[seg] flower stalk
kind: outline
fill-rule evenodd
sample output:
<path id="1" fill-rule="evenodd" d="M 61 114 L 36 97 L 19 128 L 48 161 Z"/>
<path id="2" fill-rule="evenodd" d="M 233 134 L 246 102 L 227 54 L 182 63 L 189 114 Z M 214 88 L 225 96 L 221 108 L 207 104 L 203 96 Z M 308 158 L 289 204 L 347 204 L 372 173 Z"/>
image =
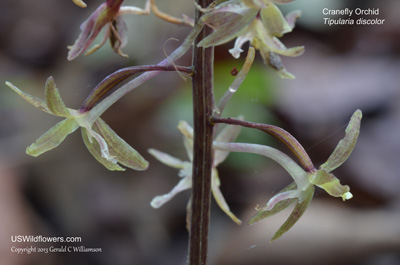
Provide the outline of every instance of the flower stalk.
<path id="1" fill-rule="evenodd" d="M 269 134 L 274 137 L 282 143 L 294 154 L 301 164 L 306 170 L 310 172 L 316 170 L 310 158 L 300 143 L 290 134 L 281 128 L 272 125 L 249 122 L 237 119 L 231 118 L 226 118 L 212 117 L 211 121 L 214 123 L 221 123 L 237 125 L 241 126 L 260 130 L 265 132 Z"/>
<path id="2" fill-rule="evenodd" d="M 211 182 L 213 155 L 212 149 L 213 135 L 213 126 L 210 121 L 213 111 L 214 104 L 213 91 L 213 70 L 214 48 L 210 47 L 206 48 L 202 47 L 196 47 L 198 43 L 212 33 L 212 29 L 205 26 L 196 39 L 193 48 L 193 59 L 194 73 L 192 78 L 193 100 L 194 142 L 193 146 L 194 150 L 193 165 L 192 194 L 191 199 L 192 203 L 191 212 L 191 219 L 189 237 L 189 265 L 206 265 L 207 258 L 210 212 L 211 190 Z M 202 7 L 206 7 L 213 1 L 209 0 L 197 0 L 196 3 Z M 200 17 L 200 13 L 196 10 L 195 20 L 198 21 Z"/>
<path id="3" fill-rule="evenodd" d="M 95 114 L 100 115 L 103 113 L 116 102 L 123 97 L 128 93 L 142 84 L 161 73 L 163 71 L 157 70 L 145 72 L 120 87 L 109 95 L 103 100 L 93 107 L 92 113 L 97 113 Z M 175 61 L 182 57 L 192 46 L 195 39 L 203 28 L 203 23 L 199 21 L 180 46 L 176 49 L 166 58 L 162 61 L 155 66 L 162 68 L 163 67 L 168 67 L 173 65 Z"/>

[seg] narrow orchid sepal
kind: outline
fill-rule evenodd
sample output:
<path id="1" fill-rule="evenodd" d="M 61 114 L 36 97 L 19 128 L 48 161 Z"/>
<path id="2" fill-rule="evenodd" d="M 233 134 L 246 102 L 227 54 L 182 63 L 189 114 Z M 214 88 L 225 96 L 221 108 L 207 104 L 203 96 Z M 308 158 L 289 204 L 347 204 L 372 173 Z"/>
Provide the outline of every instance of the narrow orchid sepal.
<path id="1" fill-rule="evenodd" d="M 177 129 L 181 132 L 184 137 L 183 138 L 183 143 L 187 154 L 190 161 L 193 161 L 193 141 L 194 135 L 192 126 L 191 126 L 185 121 L 181 120 L 178 124 Z M 190 170 L 191 172 L 191 167 Z"/>
<path id="2" fill-rule="evenodd" d="M 226 214 L 237 224 L 240 225 L 242 224 L 242 221 L 231 212 L 230 208 L 227 203 L 221 192 L 220 187 L 219 189 L 220 184 L 218 172 L 215 167 L 212 170 L 212 183 L 211 187 L 213 196 L 218 205 L 223 211 Z"/>
<path id="3" fill-rule="evenodd" d="M 314 193 L 314 186 L 310 186 L 305 192 L 305 197 L 303 201 L 297 203 L 294 209 L 288 218 L 285 222 L 278 230 L 271 239 L 270 242 L 271 242 L 279 238 L 291 228 L 295 225 L 295 224 L 301 217 L 304 213 L 308 207 L 313 197 Z"/>
<path id="4" fill-rule="evenodd" d="M 258 205 L 255 209 L 259 212 L 251 218 L 248 223 L 250 225 L 254 224 L 259 221 L 272 216 L 286 209 L 295 202 L 296 202 L 297 198 L 291 198 L 277 202 L 272 209 L 268 210 L 264 210 L 264 208 L 260 208 Z M 297 186 L 295 182 L 293 182 L 280 191 L 279 190 L 278 194 L 284 192 L 295 190 Z"/>
<path id="5" fill-rule="evenodd" d="M 185 138 L 193 140 L 193 130 L 192 126 L 190 126 L 188 122 L 181 120 L 179 122 L 177 127 L 181 133 L 182 133 Z"/>
<path id="6" fill-rule="evenodd" d="M 354 148 L 360 131 L 360 126 L 362 117 L 362 113 L 360 110 L 356 110 L 353 114 L 347 127 L 345 131 L 345 136 L 338 144 L 333 152 L 325 163 L 321 165 L 321 169 L 323 169 L 328 172 L 332 171 L 341 165 L 347 160 Z"/>
<path id="7" fill-rule="evenodd" d="M 155 149 L 149 149 L 148 152 L 158 160 L 164 164 L 175 168 L 181 169 L 185 167 L 185 162 L 187 161 L 183 161 L 168 154 Z"/>
<path id="8" fill-rule="evenodd" d="M 98 118 L 93 125 L 93 130 L 100 134 L 104 139 L 107 143 L 110 155 L 114 157 L 119 163 L 125 166 L 135 170 L 146 170 L 148 167 L 148 162 L 134 149 L 115 133 L 102 119 Z"/>
<path id="9" fill-rule="evenodd" d="M 22 98 L 37 108 L 47 113 L 52 114 L 54 114 L 52 112 L 47 106 L 45 101 L 39 98 L 26 93 L 22 91 L 11 83 L 7 81 L 5 84 L 15 92 Z"/>
<path id="10" fill-rule="evenodd" d="M 269 5 L 268 8 L 263 8 L 260 13 L 261 17 L 261 20 L 265 28 L 268 28 L 269 34 L 273 35 L 274 36 L 281 37 L 286 33 L 291 32 L 292 29 L 285 18 L 283 16 L 281 12 L 277 6 L 275 5 Z"/>
<path id="11" fill-rule="evenodd" d="M 302 13 L 300 10 L 296 10 L 289 12 L 285 17 L 285 18 L 291 30 L 293 30 L 295 26 L 296 21 L 301 17 Z"/>
<path id="12" fill-rule="evenodd" d="M 65 104 L 61 98 L 59 91 L 56 86 L 54 79 L 51 75 L 47 80 L 46 82 L 45 89 L 45 101 L 48 108 L 54 115 L 62 117 L 68 117 L 71 115 Z"/>
<path id="13" fill-rule="evenodd" d="M 217 18 L 207 14 L 202 18 L 206 24 L 215 29 L 215 31 L 198 43 L 198 47 L 202 47 L 206 48 L 211 46 L 215 46 L 223 44 L 237 37 L 238 37 L 238 32 L 240 32 L 249 25 L 254 18 L 258 12 L 254 12 L 251 14 L 246 16 L 242 16 L 234 13 L 218 13 Z M 225 21 L 225 24 L 219 25 L 212 22 L 217 21 Z"/>
<path id="14" fill-rule="evenodd" d="M 159 208 L 167 202 L 169 201 L 177 194 L 192 187 L 192 182 L 191 178 L 184 178 L 179 181 L 179 182 L 169 193 L 162 195 L 157 196 L 153 198 L 150 204 L 153 208 Z"/>
<path id="15" fill-rule="evenodd" d="M 268 211 L 273 209 L 277 203 L 291 199 L 298 198 L 301 196 L 301 192 L 297 190 L 289 190 L 291 191 L 287 191 L 278 193 L 270 199 L 264 208 L 260 208 L 259 210 L 264 211 Z"/>
<path id="16" fill-rule="evenodd" d="M 79 124 L 72 118 L 68 118 L 59 122 L 51 128 L 26 149 L 26 154 L 36 157 L 44 153 L 53 149 L 62 143 L 68 135 L 74 131 L 79 128 Z"/>
<path id="17" fill-rule="evenodd" d="M 116 163 L 105 158 L 102 152 L 100 145 L 98 141 L 92 141 L 91 137 L 86 128 L 82 128 L 82 138 L 85 145 L 94 158 L 105 167 L 109 170 L 112 171 L 125 171 L 125 169 L 120 166 Z"/>

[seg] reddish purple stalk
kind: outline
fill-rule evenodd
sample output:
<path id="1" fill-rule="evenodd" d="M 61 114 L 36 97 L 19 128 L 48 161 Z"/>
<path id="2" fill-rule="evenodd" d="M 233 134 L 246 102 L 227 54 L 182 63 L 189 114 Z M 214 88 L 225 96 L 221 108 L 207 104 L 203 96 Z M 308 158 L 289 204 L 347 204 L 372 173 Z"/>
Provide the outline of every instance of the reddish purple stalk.
<path id="1" fill-rule="evenodd" d="M 245 127 L 257 129 L 265 132 L 269 134 L 274 137 L 286 146 L 296 157 L 307 172 L 311 172 L 315 170 L 315 168 L 310 158 L 302 146 L 293 136 L 283 129 L 276 126 L 265 124 L 256 123 L 244 121 L 232 118 L 224 118 L 212 117 L 210 122 L 217 123 L 221 123 L 237 125 Z"/>

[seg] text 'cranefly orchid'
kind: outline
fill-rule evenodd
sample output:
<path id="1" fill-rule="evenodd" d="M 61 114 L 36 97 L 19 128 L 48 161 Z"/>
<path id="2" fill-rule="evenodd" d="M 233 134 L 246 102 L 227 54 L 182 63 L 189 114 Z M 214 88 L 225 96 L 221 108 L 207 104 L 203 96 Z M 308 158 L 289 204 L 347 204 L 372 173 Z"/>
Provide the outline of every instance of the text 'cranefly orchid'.
<path id="1" fill-rule="evenodd" d="M 39 109 L 53 115 L 66 118 L 58 123 L 46 132 L 31 145 L 27 148 L 26 153 L 32 156 L 38 156 L 60 145 L 69 134 L 81 127 L 83 140 L 90 153 L 102 164 L 109 170 L 117 170 L 121 171 L 126 170 L 117 164 L 119 163 L 130 168 L 137 170 L 145 170 L 148 166 L 148 162 L 134 149 L 130 146 L 122 139 L 99 117 L 88 111 L 80 111 L 72 109 L 66 107 L 61 97 L 54 81 L 53 77 L 49 77 L 46 82 L 45 91 L 45 100 L 44 100 L 23 92 L 8 81 L 5 84 L 27 101 Z"/>
<path id="2" fill-rule="evenodd" d="M 182 178 L 179 182 L 169 193 L 155 197 L 151 202 L 151 207 L 158 208 L 171 199 L 178 193 L 191 188 L 192 186 L 192 171 L 193 149 L 193 129 L 186 121 L 181 121 L 178 126 L 178 128 L 184 136 L 183 140 L 186 151 L 190 161 L 184 161 L 154 149 L 149 149 L 149 153 L 151 154 L 160 161 L 168 166 L 180 169 L 179 176 Z M 213 164 L 212 168 L 211 185 L 212 192 L 215 199 L 220 208 L 237 224 L 241 224 L 241 221 L 232 213 L 221 192 L 220 188 L 220 182 L 217 167 L 220 164 L 226 159 L 229 153 L 228 151 L 215 150 Z M 240 132 L 241 127 L 227 125 L 216 137 L 216 141 L 221 142 L 229 142 L 234 141 Z M 188 206 L 188 215 L 190 215 L 190 203 Z"/>
<path id="3" fill-rule="evenodd" d="M 278 238 L 292 227 L 299 219 L 305 211 L 312 199 L 314 192 L 314 186 L 318 186 L 334 197 L 341 197 L 344 201 L 353 197 L 348 185 L 341 185 L 339 180 L 331 172 L 345 162 L 350 155 L 355 146 L 359 134 L 362 115 L 362 111 L 358 110 L 352 116 L 350 121 L 347 127 L 345 137 L 338 144 L 333 152 L 325 163 L 321 165 L 319 169 L 314 168 L 311 161 L 299 143 L 290 135 L 285 131 L 281 129 L 262 127 L 244 124 L 243 126 L 257 128 L 267 132 L 284 142 L 300 161 L 305 170 L 300 166 L 291 158 L 283 152 L 268 146 L 244 143 L 228 143 L 214 142 L 214 149 L 233 152 L 244 152 L 258 154 L 266 156 L 278 162 L 291 176 L 295 181 L 270 199 L 264 207 L 257 207 L 258 213 L 248 222 L 251 224 L 280 212 L 296 202 L 295 208 L 285 223 L 281 226 L 273 237 L 271 241 Z M 241 124 L 239 120 L 236 124 Z"/>
<path id="4" fill-rule="evenodd" d="M 285 19 L 275 3 L 280 4 L 291 2 L 295 0 L 229 0 L 213 8 L 205 9 L 199 9 L 205 13 L 201 18 L 205 24 L 214 29 L 214 32 L 204 39 L 197 45 L 200 47 L 207 47 L 219 45 L 226 43 L 236 38 L 235 47 L 229 50 L 234 58 L 239 58 L 242 51 L 242 45 L 248 41 L 259 51 L 265 63 L 273 69 L 282 78 L 294 78 L 293 75 L 287 72 L 281 61 L 279 55 L 290 56 L 300 56 L 304 51 L 304 47 L 287 48 L 278 38 L 289 32 L 294 28 L 296 19 L 300 16 L 300 11 L 294 11 L 288 14 Z"/>

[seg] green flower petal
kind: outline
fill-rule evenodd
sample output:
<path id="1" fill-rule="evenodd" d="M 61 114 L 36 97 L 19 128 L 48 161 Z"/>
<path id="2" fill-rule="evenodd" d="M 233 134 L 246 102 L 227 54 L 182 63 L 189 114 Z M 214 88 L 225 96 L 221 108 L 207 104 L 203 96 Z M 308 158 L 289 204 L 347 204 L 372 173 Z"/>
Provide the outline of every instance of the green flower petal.
<path id="1" fill-rule="evenodd" d="M 120 164 L 124 165 L 127 167 L 137 170 L 146 170 L 148 167 L 148 162 L 134 149 L 115 133 L 102 119 L 98 118 L 93 125 L 93 129 L 103 137 L 107 143 L 110 155 L 116 158 Z"/>
<path id="2" fill-rule="evenodd" d="M 47 79 L 45 89 L 45 94 L 46 104 L 48 108 L 54 115 L 63 117 L 67 117 L 71 116 L 61 97 L 54 81 L 54 78 L 51 76 Z"/>
<path id="3" fill-rule="evenodd" d="M 332 171 L 341 165 L 347 160 L 354 148 L 360 131 L 361 120 L 362 118 L 362 114 L 361 110 L 356 110 L 352 116 L 348 125 L 345 132 L 345 137 L 340 141 L 331 155 L 325 163 L 321 165 L 321 169 L 323 169 L 328 172 Z"/>
<path id="4" fill-rule="evenodd" d="M 38 139 L 31 145 L 27 148 L 26 153 L 30 155 L 35 157 L 56 147 L 65 139 L 67 135 L 75 131 L 79 126 L 77 122 L 72 118 L 68 118 L 58 123 L 50 129 Z"/>
<path id="5" fill-rule="evenodd" d="M 185 162 L 181 160 L 163 152 L 159 151 L 155 149 L 149 149 L 148 152 L 152 155 L 158 160 L 163 163 L 171 167 L 177 168 L 181 169 L 185 167 Z"/>
<path id="6" fill-rule="evenodd" d="M 211 186 L 213 195 L 218 205 L 234 222 L 239 225 L 243 222 L 238 218 L 231 212 L 229 207 L 224 198 L 219 187 L 220 186 L 218 174 L 216 168 L 212 168 L 212 184 Z"/>
<path id="7" fill-rule="evenodd" d="M 295 207 L 288 219 L 285 222 L 278 230 L 273 237 L 272 236 L 271 242 L 279 238 L 280 237 L 292 227 L 293 227 L 296 222 L 300 219 L 309 205 L 313 197 L 314 191 L 314 186 L 311 185 L 305 192 L 304 200 L 302 202 L 298 202 Z"/>
<path id="8" fill-rule="evenodd" d="M 311 183 L 323 189 L 329 194 L 332 196 L 337 197 L 342 197 L 343 201 L 349 199 L 353 197 L 351 193 L 350 194 L 350 190 L 349 186 L 345 185 L 341 185 L 339 179 L 336 178 L 333 174 L 329 173 L 323 169 L 321 169 L 316 173 L 312 174 L 310 179 Z"/>
<path id="9" fill-rule="evenodd" d="M 150 204 L 154 208 L 158 208 L 173 198 L 174 196 L 182 191 L 189 189 L 192 187 L 192 180 L 191 175 L 190 177 L 186 177 L 180 180 L 176 186 L 168 193 L 163 195 L 157 196 L 152 200 Z"/>
<path id="10" fill-rule="evenodd" d="M 294 203 L 299 198 L 292 198 L 290 199 L 284 200 L 277 203 L 275 205 L 271 210 L 265 211 L 260 211 L 249 220 L 248 224 L 253 224 L 259 221 L 272 216 L 284 210 Z M 293 182 L 279 192 L 280 193 L 288 191 L 295 190 L 297 187 L 296 183 L 294 182 Z"/>
<path id="11" fill-rule="evenodd" d="M 305 49 L 303 46 L 299 46 L 290 48 L 287 48 L 278 38 L 274 37 L 270 37 L 266 36 L 264 39 L 265 43 L 270 49 L 271 51 L 281 55 L 292 57 L 296 57 L 301 55 L 304 53 Z"/>
<path id="12" fill-rule="evenodd" d="M 47 106 L 45 101 L 39 98 L 23 92 L 11 83 L 7 81 L 6 84 L 9 87 L 25 100 L 39 109 L 50 114 L 53 114 L 49 109 Z"/>
<path id="13" fill-rule="evenodd" d="M 103 157 L 99 143 L 96 140 L 92 139 L 88 136 L 88 132 L 86 128 L 82 127 L 82 137 L 85 144 L 90 153 L 92 154 L 95 159 L 109 170 L 114 171 L 125 171 L 125 169 L 121 167 L 116 163 L 114 163 L 111 161 Z"/>
<path id="14" fill-rule="evenodd" d="M 182 120 L 178 123 L 177 129 L 178 128 L 179 130 L 186 138 L 194 140 L 193 139 L 193 130 L 192 126 L 189 125 L 186 121 Z"/>
<path id="15" fill-rule="evenodd" d="M 282 14 L 280 10 L 276 5 L 272 4 L 270 4 L 267 8 L 263 8 L 261 12 L 261 18 L 264 26 L 272 36 L 276 36 L 279 37 L 283 36 L 283 34 L 290 32 L 291 32 L 292 28 L 290 26 L 287 22 L 285 18 Z"/>
<path id="16" fill-rule="evenodd" d="M 177 127 L 183 135 L 183 141 L 186 152 L 191 162 L 193 159 L 193 128 L 185 121 L 180 121 Z"/>
<path id="17" fill-rule="evenodd" d="M 193 161 L 193 139 L 190 139 L 184 136 L 183 139 L 183 143 L 187 154 L 190 161 Z"/>
<path id="18" fill-rule="evenodd" d="M 205 14 L 202 19 L 208 25 L 215 29 L 215 31 L 199 43 L 198 46 L 206 48 L 212 46 L 214 46 L 226 43 L 240 35 L 240 33 L 245 27 L 249 25 L 256 15 L 258 11 L 256 10 L 251 10 L 244 15 L 239 15 L 234 13 L 226 12 L 222 12 Z M 214 21 L 220 21 L 217 25 Z"/>
<path id="19" fill-rule="evenodd" d="M 288 24 L 292 31 L 295 26 L 295 23 L 298 18 L 300 18 L 300 17 L 302 13 L 300 10 L 294 10 L 296 11 L 292 11 L 287 14 L 285 18 Z"/>

